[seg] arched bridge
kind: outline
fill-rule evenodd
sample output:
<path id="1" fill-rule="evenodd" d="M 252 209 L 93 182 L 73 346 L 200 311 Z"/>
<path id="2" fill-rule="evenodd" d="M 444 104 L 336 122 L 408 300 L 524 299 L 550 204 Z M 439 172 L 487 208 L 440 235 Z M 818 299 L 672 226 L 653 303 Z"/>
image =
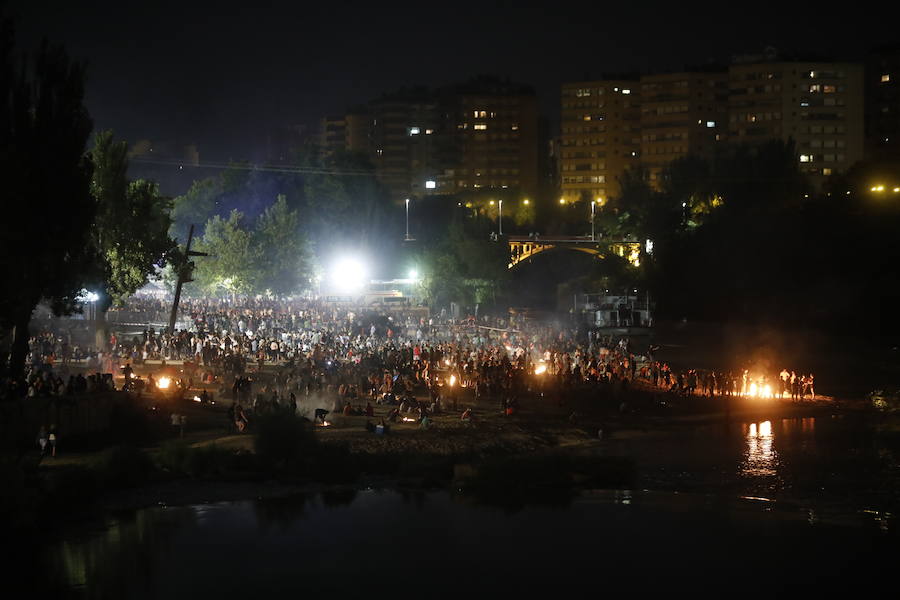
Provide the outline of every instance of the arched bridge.
<path id="1" fill-rule="evenodd" d="M 542 252 L 556 248 L 561 248 L 588 253 L 603 258 L 604 252 L 611 251 L 620 256 L 627 258 L 633 265 L 638 266 L 640 257 L 640 242 L 632 240 L 620 240 L 604 239 L 600 237 L 594 238 L 590 236 L 548 236 L 533 235 L 529 236 L 507 236 L 511 258 L 507 268 L 512 269 L 522 262 Z"/>

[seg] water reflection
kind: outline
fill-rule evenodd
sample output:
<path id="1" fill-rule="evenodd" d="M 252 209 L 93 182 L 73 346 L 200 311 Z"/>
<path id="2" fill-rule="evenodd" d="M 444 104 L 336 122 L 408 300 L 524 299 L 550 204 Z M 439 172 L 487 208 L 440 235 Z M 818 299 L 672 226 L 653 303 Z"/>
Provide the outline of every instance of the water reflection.
<path id="1" fill-rule="evenodd" d="M 746 445 L 744 456 L 739 469 L 743 476 L 754 477 L 769 477 L 776 476 L 779 462 L 777 453 L 774 447 L 774 437 L 770 420 L 759 423 L 744 424 Z"/>
<path id="2" fill-rule="evenodd" d="M 865 556 L 865 572 L 885 570 L 897 559 L 896 539 L 888 525 L 890 514 L 872 514 L 882 528 L 840 527 L 820 522 L 818 512 L 801 513 L 744 503 L 709 503 L 705 496 L 626 490 L 599 490 L 580 494 L 564 508 L 530 505 L 514 514 L 456 503 L 447 492 L 427 493 L 412 502 L 396 491 L 360 491 L 346 504 L 329 506 L 320 495 L 299 495 L 272 501 L 228 503 L 178 509 L 139 510 L 133 517 L 112 519 L 90 535 L 66 541 L 51 549 L 67 573 L 54 597 L 119 598 L 238 598 L 295 595 L 358 597 L 364 586 L 396 571 L 398 556 L 429 556 L 439 565 L 465 558 L 468 577 L 448 578 L 441 590 L 469 594 L 474 580 L 482 590 L 507 594 L 516 580 L 530 592 L 537 585 L 559 594 L 560 573 L 565 573 L 564 582 L 577 587 L 596 584 L 597 563 L 605 565 L 604 583 L 630 585 L 646 577 L 646 564 L 654 564 L 665 587 L 697 586 L 695 567 L 699 559 L 709 568 L 703 582 L 724 584 L 768 565 L 792 562 L 796 568 L 786 572 L 808 591 L 807 573 L 814 570 L 839 578 L 853 577 L 855 587 L 862 581 L 845 560 L 844 548 L 858 548 Z M 435 583 L 433 570 L 416 568 L 404 572 L 403 583 L 415 590 Z M 760 444 L 780 431 L 755 422 L 754 433 Z M 517 580 L 505 574 L 518 569 Z M 632 560 L 639 553 L 647 562 Z"/>
<path id="3" fill-rule="evenodd" d="M 99 530 L 70 538 L 58 544 L 46 559 L 46 564 L 40 575 L 43 579 L 41 584 L 51 589 L 60 588 L 78 592 L 78 597 L 89 598 L 125 597 L 129 590 L 139 589 L 150 590 L 154 585 L 155 568 L 154 561 L 171 547 L 173 539 L 182 528 L 195 525 L 197 513 L 192 507 L 145 510 L 114 517 L 107 520 Z"/>

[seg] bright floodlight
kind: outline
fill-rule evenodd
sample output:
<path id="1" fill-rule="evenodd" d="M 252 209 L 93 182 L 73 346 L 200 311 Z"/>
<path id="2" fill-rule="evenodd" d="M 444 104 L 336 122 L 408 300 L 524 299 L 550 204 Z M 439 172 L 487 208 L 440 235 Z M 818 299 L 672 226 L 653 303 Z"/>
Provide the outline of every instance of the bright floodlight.
<path id="1" fill-rule="evenodd" d="M 335 265 L 332 271 L 332 283 L 337 290 L 347 292 L 355 291 L 361 289 L 365 283 L 366 269 L 362 262 L 353 258 L 345 258 L 338 261 Z"/>
<path id="2" fill-rule="evenodd" d="M 411 269 L 409 272 L 409 278 L 414 280 L 418 279 L 418 273 L 416 269 Z"/>
<path id="3" fill-rule="evenodd" d="M 92 303 L 99 300 L 99 295 L 95 292 L 84 289 L 82 289 L 78 295 L 77 300 L 84 302 L 88 302 Z"/>

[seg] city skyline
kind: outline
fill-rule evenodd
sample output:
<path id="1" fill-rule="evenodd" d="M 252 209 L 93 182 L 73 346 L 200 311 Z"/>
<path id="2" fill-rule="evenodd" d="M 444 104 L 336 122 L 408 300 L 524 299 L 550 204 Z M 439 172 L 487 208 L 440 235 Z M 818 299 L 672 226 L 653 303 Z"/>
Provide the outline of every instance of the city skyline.
<path id="1" fill-rule="evenodd" d="M 794 14 L 794 18 L 768 19 L 769 10 L 737 19 L 726 6 L 692 10 L 674 7 L 641 12 L 638 8 L 561 6 L 550 14 L 540 7 L 453 5 L 453 9 L 399 4 L 379 8 L 351 2 L 325 7 L 304 7 L 256 4 L 250 13 L 228 4 L 217 4 L 215 10 L 162 2 L 150 7 L 127 7 L 101 1 L 90 6 L 52 6 L 46 2 L 9 2 L 7 13 L 16 18 L 19 47 L 34 49 L 42 37 L 64 45 L 74 59 L 88 61 L 87 104 L 97 129 L 111 129 L 132 144 L 144 138 L 197 145 L 204 160 L 264 160 L 266 137 L 283 126 L 314 126 L 319 119 L 401 88 L 417 85 L 438 86 L 464 81 L 478 74 L 491 74 L 535 86 L 541 114 L 550 119 L 553 133 L 559 117 L 559 91 L 562 83 L 597 78 L 613 72 L 665 72 L 713 62 L 725 65 L 733 55 L 761 53 L 768 45 L 784 52 L 860 61 L 871 48 L 897 39 L 886 22 L 863 23 L 864 15 Z"/>

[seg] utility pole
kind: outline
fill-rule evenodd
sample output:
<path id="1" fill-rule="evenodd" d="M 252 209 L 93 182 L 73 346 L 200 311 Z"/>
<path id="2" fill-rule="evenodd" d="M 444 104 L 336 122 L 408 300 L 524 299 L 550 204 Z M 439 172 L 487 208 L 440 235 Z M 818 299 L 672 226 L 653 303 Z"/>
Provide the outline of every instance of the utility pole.
<path id="1" fill-rule="evenodd" d="M 190 249 L 194 231 L 194 225 L 191 223 L 185 251 L 186 261 L 177 268 L 178 276 L 173 304 L 170 316 L 168 330 L 170 334 L 174 334 L 178 307 L 183 283 L 193 282 L 192 275 L 194 264 L 189 258 L 193 256 L 208 256 L 207 253 L 192 251 Z"/>

